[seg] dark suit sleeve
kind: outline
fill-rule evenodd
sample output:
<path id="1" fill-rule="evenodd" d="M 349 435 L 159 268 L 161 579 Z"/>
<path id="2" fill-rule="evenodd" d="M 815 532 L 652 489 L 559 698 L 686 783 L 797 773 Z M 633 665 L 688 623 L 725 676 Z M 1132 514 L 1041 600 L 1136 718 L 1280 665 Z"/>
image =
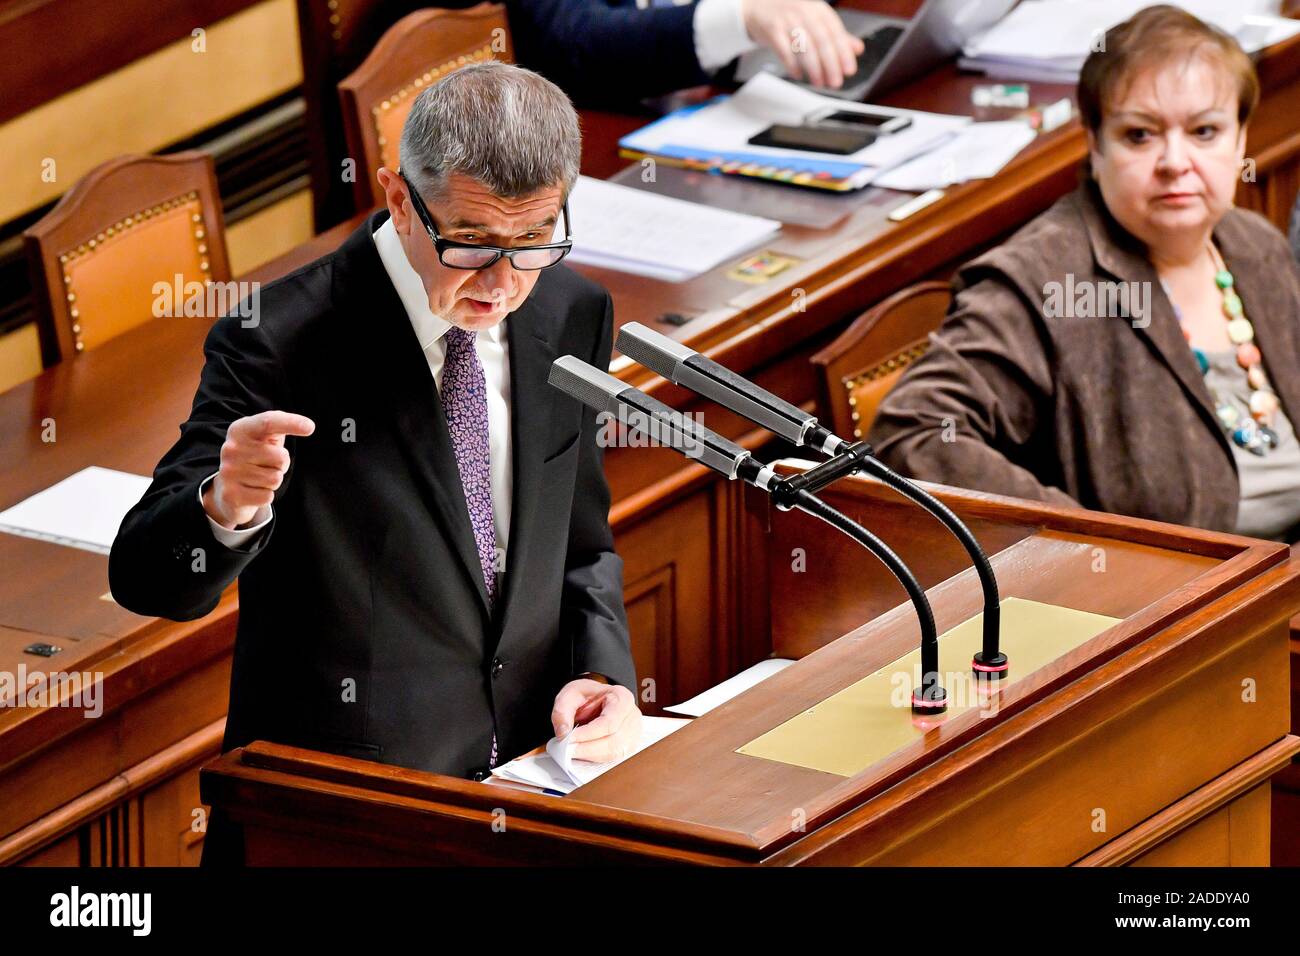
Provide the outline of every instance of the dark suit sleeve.
<path id="1" fill-rule="evenodd" d="M 517 62 L 549 78 L 581 105 L 593 106 L 626 103 L 705 83 L 708 79 L 695 54 L 693 22 L 695 4 L 646 9 L 611 5 L 603 0 L 512 0 L 507 9 Z"/>
<path id="2" fill-rule="evenodd" d="M 203 616 L 215 607 L 223 591 L 268 544 L 276 522 L 275 517 L 246 550 L 232 550 L 216 540 L 198 497 L 200 483 L 219 468 L 221 448 L 229 425 L 239 418 L 284 406 L 282 373 L 261 325 L 246 329 L 237 315 L 220 318 L 209 332 L 204 345 L 205 363 L 188 420 L 181 425 L 179 438 L 158 463 L 149 489 L 122 521 L 108 560 L 110 588 L 116 602 L 139 614 L 185 620 Z M 276 493 L 277 502 L 287 489 L 293 466 Z M 293 454 L 292 438 L 286 439 L 286 448 Z"/>
<path id="3" fill-rule="evenodd" d="M 902 473 L 918 479 L 1074 507 L 1079 505 L 1060 488 L 1046 484 L 1028 465 L 1042 449 L 1038 444 L 1053 389 L 1053 377 L 1045 347 L 1027 306 L 1011 286 L 991 276 L 959 291 L 943 327 L 930 336 L 929 349 L 905 373 L 883 402 L 867 438 L 881 459 Z"/>
<path id="4" fill-rule="evenodd" d="M 598 673 L 636 693 L 635 674 L 623 601 L 622 560 L 615 552 L 609 521 L 610 494 L 603 470 L 603 451 L 596 439 L 598 431 L 595 411 L 584 409 L 575 490 L 570 527 L 562 603 L 562 618 L 573 641 L 573 676 L 589 671 Z M 609 367 L 612 350 L 612 303 L 607 293 L 599 338 L 589 363 L 603 370 Z"/>

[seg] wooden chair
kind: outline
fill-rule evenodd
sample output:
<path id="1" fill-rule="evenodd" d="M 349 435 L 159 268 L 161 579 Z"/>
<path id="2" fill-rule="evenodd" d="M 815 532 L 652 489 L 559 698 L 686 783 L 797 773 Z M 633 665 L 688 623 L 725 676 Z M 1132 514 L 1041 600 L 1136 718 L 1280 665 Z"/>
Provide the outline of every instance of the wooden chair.
<path id="1" fill-rule="evenodd" d="M 23 233 L 34 292 L 43 362 L 47 367 L 101 343 L 155 317 L 156 283 L 165 282 L 174 289 L 177 275 L 183 282 L 227 281 L 231 278 L 224 233 L 224 224 L 212 158 L 203 152 L 191 151 L 165 156 L 134 155 L 118 157 L 95 168 L 69 190 L 51 212 Z"/>
<path id="2" fill-rule="evenodd" d="M 318 234 L 356 213 L 353 185 L 342 180 L 342 162 L 348 155 L 337 84 L 360 66 L 388 28 L 409 13 L 429 5 L 425 0 L 297 0 L 309 167 L 312 184 L 315 229 Z"/>
<path id="3" fill-rule="evenodd" d="M 859 316 L 848 329 L 826 348 L 812 356 L 810 361 L 822 371 L 824 400 L 830 411 L 833 430 L 840 435 L 852 434 L 855 439 L 862 439 L 870 428 L 880 404 L 906 368 L 924 353 L 928 345 L 928 335 L 942 323 L 951 300 L 951 292 L 948 283 L 929 281 L 899 291 Z"/>
<path id="4" fill-rule="evenodd" d="M 409 14 L 389 29 L 359 68 L 338 85 L 349 154 L 357 160 L 356 208 L 369 210 L 384 200 L 375 175 L 380 166 L 396 169 L 401 131 L 412 102 L 423 89 L 462 66 L 491 59 L 514 62 L 505 8 L 502 4 L 483 3 L 466 10 L 429 9 Z"/>

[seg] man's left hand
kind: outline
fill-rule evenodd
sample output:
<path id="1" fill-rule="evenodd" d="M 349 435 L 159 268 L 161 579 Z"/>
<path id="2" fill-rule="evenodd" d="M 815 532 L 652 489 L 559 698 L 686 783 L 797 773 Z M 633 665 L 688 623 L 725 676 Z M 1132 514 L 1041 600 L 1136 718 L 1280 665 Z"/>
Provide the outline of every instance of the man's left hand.
<path id="1" fill-rule="evenodd" d="M 570 740 L 574 745 L 571 753 L 574 758 L 595 762 L 608 762 L 628 756 L 639 739 L 641 715 L 632 692 L 622 685 L 606 684 L 587 678 L 578 678 L 565 685 L 556 697 L 551 717 L 556 737 L 563 737 L 573 727 L 577 727 Z"/>

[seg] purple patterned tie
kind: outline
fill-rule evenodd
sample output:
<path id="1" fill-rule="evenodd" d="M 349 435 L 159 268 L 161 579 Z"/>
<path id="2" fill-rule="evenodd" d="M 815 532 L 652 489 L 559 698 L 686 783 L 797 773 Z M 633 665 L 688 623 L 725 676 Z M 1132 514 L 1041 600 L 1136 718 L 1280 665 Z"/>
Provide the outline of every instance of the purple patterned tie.
<path id="1" fill-rule="evenodd" d="M 472 527 L 491 610 L 496 599 L 495 550 L 496 544 L 492 496 L 486 382 L 483 368 L 475 347 L 476 334 L 453 326 L 445 332 L 446 353 L 443 371 L 441 397 Z M 489 768 L 494 767 L 497 759 L 496 736 L 494 728 Z"/>

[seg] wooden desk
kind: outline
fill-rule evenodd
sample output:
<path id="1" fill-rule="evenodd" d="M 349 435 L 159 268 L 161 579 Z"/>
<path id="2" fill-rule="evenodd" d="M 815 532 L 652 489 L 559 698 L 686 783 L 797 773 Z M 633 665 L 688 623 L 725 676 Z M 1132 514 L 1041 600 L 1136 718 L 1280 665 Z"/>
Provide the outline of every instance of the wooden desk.
<path id="1" fill-rule="evenodd" d="M 953 709 L 943 717 L 919 720 L 887 699 L 911 666 L 893 664 L 917 646 L 920 627 L 900 588 L 865 551 L 805 514 L 768 512 L 766 496 L 750 496 L 766 527 L 747 544 L 771 563 L 756 597 L 771 602 L 769 645 L 797 662 L 562 799 L 488 787 L 473 782 L 260 742 L 225 755 L 202 773 L 204 797 L 245 825 L 246 862 L 265 865 L 643 863 L 723 865 L 1267 865 L 1270 778 L 1300 750 L 1300 738 L 1288 734 L 1287 619 L 1300 596 L 1300 570 L 1282 545 L 956 490 L 937 489 L 946 504 L 973 524 L 996 570 L 1002 596 L 1056 604 L 1116 620 L 1033 666 L 1031 650 L 1053 643 L 1049 628 L 1003 628 L 1012 675 L 984 701 L 960 703 L 956 671 L 969 667 L 969 652 L 940 658 Z M 929 591 L 940 634 L 975 615 L 983 601 L 975 575 L 946 531 L 875 481 L 851 478 L 823 495 L 847 514 L 871 513 L 873 529 L 897 546 Z M 777 754 L 752 754 L 752 742 L 815 707 L 823 722 L 810 741 Z M 846 712 L 851 719 L 826 727 L 827 699 L 882 669 L 882 678 Z M 830 733 L 854 755 L 834 766 L 798 763 Z M 807 570 L 790 568 L 791 545 L 807 549 Z"/>
<path id="2" fill-rule="evenodd" d="M 191 827 L 198 808 L 196 764 L 218 752 L 237 602 L 232 592 L 210 616 L 184 625 L 135 617 L 101 598 L 107 591 L 106 558 L 0 534 L 0 560 L 10 572 L 0 585 L 0 668 L 92 666 L 106 675 L 108 711 L 90 727 L 60 709 L 0 713 L 0 859 L 97 863 L 183 862 L 194 858 L 202 832 Z M 641 320 L 685 341 L 796 403 L 812 408 L 819 400 L 817 378 L 807 360 L 862 310 L 897 289 L 927 277 L 942 276 L 1041 211 L 1073 186 L 1084 148 L 1083 131 L 1074 123 L 1033 143 L 995 179 L 954 187 L 944 200 L 897 226 L 881 223 L 880 206 L 861 206 L 830 230 L 787 229 L 768 246 L 803 261 L 757 287 L 726 278 L 732 262 L 680 285 L 584 268 L 613 291 L 617 322 Z M 754 520 L 737 487 L 663 449 L 611 449 L 605 460 L 613 497 L 611 521 L 625 565 L 625 594 L 638 674 L 656 683 L 647 711 L 698 692 L 768 655 L 769 606 L 750 600 L 755 558 L 742 546 Z M 193 396 L 206 326 L 202 320 L 176 319 L 146 325 L 0 396 L 0 439 L 7 454 L 0 476 L 0 507 L 6 507 L 89 463 L 148 474 L 175 437 Z M 1300 177 L 1300 139 L 1291 105 L 1300 98 L 1300 37 L 1272 49 L 1260 65 L 1265 95 L 1247 147 L 1258 177 L 1237 198 L 1282 223 Z M 704 413 L 710 427 L 753 447 L 766 441 L 744 421 L 626 363 L 616 363 L 616 374 L 683 410 Z M 891 103 L 941 111 L 966 112 L 976 79 L 945 67 L 885 98 Z M 586 112 L 584 171 L 603 176 L 622 168 L 610 145 L 642 119 Z M 350 229 L 346 223 L 245 278 L 267 280 L 332 249 Z M 46 662 L 21 652 L 34 639 L 64 644 L 67 654 Z M 682 328 L 658 321 L 668 311 L 694 317 Z M 56 422 L 57 442 L 41 442 L 42 421 Z"/>

